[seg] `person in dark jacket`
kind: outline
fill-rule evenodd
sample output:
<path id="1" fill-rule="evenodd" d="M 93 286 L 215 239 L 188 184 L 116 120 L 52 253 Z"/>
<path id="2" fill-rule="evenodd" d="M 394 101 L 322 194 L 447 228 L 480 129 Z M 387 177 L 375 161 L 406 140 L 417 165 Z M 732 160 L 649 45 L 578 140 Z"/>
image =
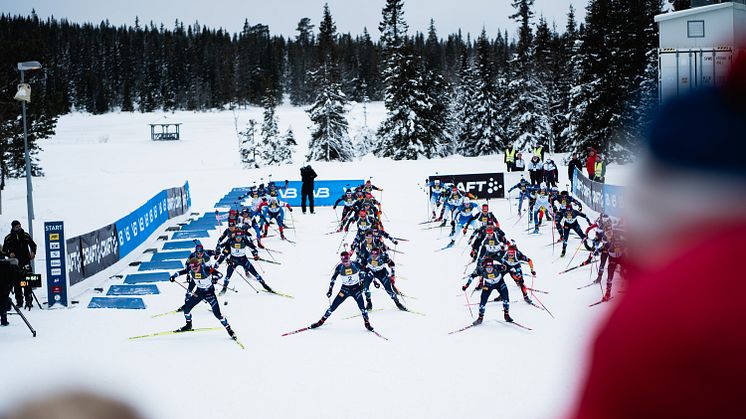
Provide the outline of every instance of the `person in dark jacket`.
<path id="1" fill-rule="evenodd" d="M 307 213 L 306 212 L 306 199 L 308 198 L 310 205 L 310 213 L 314 215 L 314 180 L 317 176 L 316 172 L 312 168 L 309 164 L 306 166 L 301 168 L 300 170 L 302 181 L 301 202 L 301 206 L 303 214 Z"/>
<path id="2" fill-rule="evenodd" d="M 573 178 L 573 177 L 575 169 L 576 169 L 582 172 L 582 163 L 580 159 L 578 159 L 577 155 L 573 153 L 569 162 L 568 163 L 568 178 L 571 183 Z"/>
<path id="3" fill-rule="evenodd" d="M 21 271 L 18 267 L 18 260 L 13 258 L 7 258 L 3 255 L 0 255 L 0 326 L 6 326 L 9 324 L 7 320 L 7 313 L 11 307 L 10 292 L 13 287 L 18 285 L 23 275 Z"/>
<path id="4" fill-rule="evenodd" d="M 528 165 L 528 169 L 532 186 L 536 186 L 540 184 L 543 180 L 544 176 L 544 166 L 542 162 L 539 157 L 534 155 Z"/>
<path id="5" fill-rule="evenodd" d="M 11 222 L 12 231 L 5 237 L 2 249 L 2 252 L 9 257 L 17 259 L 19 267 L 25 271 L 31 273 L 32 271 L 30 263 L 35 257 L 37 246 L 29 234 L 22 229 L 21 224 L 17 219 Z M 15 285 L 14 290 L 17 305 L 30 309 L 33 304 L 32 288 L 28 286 L 22 288 L 20 285 Z"/>

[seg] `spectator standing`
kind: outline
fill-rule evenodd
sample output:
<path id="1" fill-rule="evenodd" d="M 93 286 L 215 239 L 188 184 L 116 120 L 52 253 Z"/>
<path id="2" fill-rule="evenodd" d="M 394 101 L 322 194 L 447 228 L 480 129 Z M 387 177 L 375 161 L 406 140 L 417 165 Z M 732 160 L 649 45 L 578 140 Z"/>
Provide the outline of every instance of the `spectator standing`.
<path id="1" fill-rule="evenodd" d="M 543 145 L 537 145 L 533 150 L 533 156 L 539 157 L 540 160 L 543 161 L 545 156 L 545 152 L 544 147 Z"/>
<path id="2" fill-rule="evenodd" d="M 302 180 L 301 203 L 302 213 L 305 214 L 306 212 L 306 203 L 307 197 L 309 201 L 310 213 L 314 215 L 314 180 L 317 176 L 316 172 L 313 169 L 310 165 L 302 167 L 300 170 Z"/>
<path id="3" fill-rule="evenodd" d="M 552 159 L 548 158 L 544 163 L 543 170 L 544 168 L 544 179 L 548 186 L 553 187 L 557 187 L 558 175 L 558 169 L 556 165 Z"/>
<path id="4" fill-rule="evenodd" d="M 522 157 L 522 153 L 521 152 L 517 152 L 515 161 L 514 166 L 514 171 L 518 171 L 523 172 L 525 169 L 526 164 Z"/>
<path id="5" fill-rule="evenodd" d="M 2 249 L 3 253 L 9 257 L 17 259 L 19 267 L 26 272 L 32 273 L 30 263 L 35 257 L 37 246 L 29 234 L 22 229 L 21 224 L 17 219 L 11 222 L 11 233 L 5 237 Z M 33 304 L 32 288 L 29 286 L 22 287 L 17 284 L 14 288 L 16 302 L 19 307 L 32 308 Z"/>
<path id="6" fill-rule="evenodd" d="M 544 173 L 543 164 L 538 156 L 534 155 L 528 165 L 528 169 L 530 176 L 531 181 L 531 185 L 539 185 L 543 180 Z"/>
<path id="7" fill-rule="evenodd" d="M 504 161 L 507 167 L 508 172 L 516 171 L 515 163 L 516 159 L 516 151 L 512 143 L 504 150 Z"/>
<path id="8" fill-rule="evenodd" d="M 600 183 L 604 183 L 605 181 L 606 164 L 603 155 L 599 154 L 596 159 L 594 172 L 595 176 L 594 176 L 593 180 Z"/>
<path id="9" fill-rule="evenodd" d="M 596 152 L 595 148 L 590 147 L 589 149 L 588 156 L 586 160 L 586 167 L 589 179 L 594 179 L 595 175 Z"/>
<path id="10" fill-rule="evenodd" d="M 11 307 L 10 292 L 13 287 L 18 285 L 23 275 L 18 266 L 18 260 L 13 258 L 7 258 L 3 255 L 0 255 L 0 326 L 8 326 L 7 313 Z"/>
<path id="11" fill-rule="evenodd" d="M 568 178 L 570 182 L 572 182 L 573 176 L 576 169 L 582 172 L 582 162 L 577 158 L 577 154 L 573 153 L 569 162 L 568 163 Z"/>

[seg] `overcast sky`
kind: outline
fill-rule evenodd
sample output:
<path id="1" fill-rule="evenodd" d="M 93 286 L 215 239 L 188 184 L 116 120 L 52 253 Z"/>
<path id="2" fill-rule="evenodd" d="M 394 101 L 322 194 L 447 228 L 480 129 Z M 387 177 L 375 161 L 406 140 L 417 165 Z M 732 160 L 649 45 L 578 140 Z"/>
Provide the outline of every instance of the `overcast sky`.
<path id="1" fill-rule="evenodd" d="M 294 36 L 297 23 L 301 17 L 310 17 L 317 28 L 325 0 L 86 0 L 0 0 L 0 12 L 7 14 L 29 14 L 33 8 L 42 19 L 51 16 L 77 22 L 100 22 L 105 19 L 116 25 L 125 24 L 132 25 L 137 15 L 141 22 L 155 21 L 157 25 L 162 22 L 171 29 L 176 18 L 188 24 L 196 20 L 209 27 L 223 27 L 232 32 L 239 32 L 246 17 L 251 24 L 268 24 L 272 33 Z M 437 29 L 440 36 L 455 32 L 460 28 L 465 32 L 479 33 L 484 26 L 492 36 L 499 30 L 508 30 L 511 36 L 515 36 L 516 24 L 508 16 L 514 12 L 509 0 L 405 0 L 405 17 L 412 31 L 426 31 L 430 18 L 435 19 Z M 378 38 L 378 25 L 385 0 L 327 0 L 339 32 L 361 34 L 363 27 L 367 27 L 372 36 Z M 574 4 L 578 20 L 584 19 L 587 0 L 535 0 L 536 20 L 541 13 L 551 22 L 555 20 L 559 31 L 563 30 L 570 4 Z"/>

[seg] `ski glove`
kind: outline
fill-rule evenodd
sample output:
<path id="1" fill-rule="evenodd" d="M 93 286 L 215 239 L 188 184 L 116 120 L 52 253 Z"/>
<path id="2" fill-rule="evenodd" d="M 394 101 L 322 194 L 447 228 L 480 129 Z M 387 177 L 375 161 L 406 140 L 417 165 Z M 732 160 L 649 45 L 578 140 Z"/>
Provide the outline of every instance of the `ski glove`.
<path id="1" fill-rule="evenodd" d="M 373 283 L 376 288 L 380 288 L 380 283 L 377 281 L 373 281 Z"/>
<path id="2" fill-rule="evenodd" d="M 217 284 L 218 280 L 216 277 L 212 277 L 211 279 L 211 283 L 214 285 L 215 284 Z"/>
<path id="3" fill-rule="evenodd" d="M 179 274 L 176 273 L 172 274 L 169 278 L 169 279 L 171 282 L 175 282 L 175 279 L 179 276 L 177 275 Z"/>
<path id="4" fill-rule="evenodd" d="M 466 291 L 469 285 L 470 284 L 466 284 L 462 286 L 462 291 Z"/>
<path id="5" fill-rule="evenodd" d="M 536 276 L 536 271 L 532 270 L 531 273 L 533 276 Z"/>
<path id="6" fill-rule="evenodd" d="M 328 294 L 326 294 L 328 298 L 330 298 L 332 294 L 332 288 L 330 288 L 327 293 Z"/>
<path id="7" fill-rule="evenodd" d="M 394 245 L 398 245 L 398 241 L 394 239 L 393 238 L 392 242 Z"/>

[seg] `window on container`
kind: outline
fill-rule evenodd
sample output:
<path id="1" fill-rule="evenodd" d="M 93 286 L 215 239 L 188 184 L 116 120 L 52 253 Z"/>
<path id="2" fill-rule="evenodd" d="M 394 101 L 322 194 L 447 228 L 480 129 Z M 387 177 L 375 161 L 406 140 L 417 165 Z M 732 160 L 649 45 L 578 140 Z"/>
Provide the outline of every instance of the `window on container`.
<path id="1" fill-rule="evenodd" d="M 687 38 L 705 38 L 705 24 L 704 20 L 692 20 L 687 22 Z"/>

